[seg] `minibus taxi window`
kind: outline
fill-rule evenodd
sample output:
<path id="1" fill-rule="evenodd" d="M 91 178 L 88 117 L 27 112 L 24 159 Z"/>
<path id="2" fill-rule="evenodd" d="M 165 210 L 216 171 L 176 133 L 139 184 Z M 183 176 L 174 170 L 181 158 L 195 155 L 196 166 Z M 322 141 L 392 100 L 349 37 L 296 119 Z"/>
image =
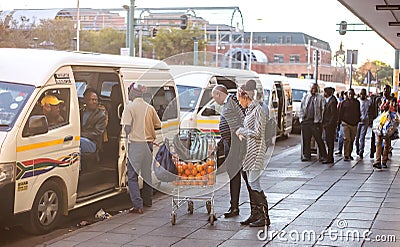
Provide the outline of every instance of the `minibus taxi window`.
<path id="1" fill-rule="evenodd" d="M 70 89 L 49 89 L 42 93 L 38 100 L 35 104 L 35 106 L 30 115 L 30 119 L 33 116 L 45 116 L 47 121 L 48 130 L 52 130 L 69 124 L 70 94 Z M 28 120 L 24 127 L 23 135 L 24 137 L 32 135 L 29 131 L 29 125 L 30 121 Z"/>
<path id="2" fill-rule="evenodd" d="M 301 102 L 302 99 L 305 94 L 307 94 L 307 91 L 305 90 L 296 89 L 292 89 L 292 101 L 295 102 Z"/>
<path id="3" fill-rule="evenodd" d="M 13 126 L 21 111 L 24 107 L 27 101 L 31 95 L 34 89 L 34 86 L 25 85 L 21 84 L 17 84 L 4 82 L 0 82 L 0 131 L 6 131 L 10 130 Z"/>
<path id="4" fill-rule="evenodd" d="M 267 104 L 269 104 L 269 99 L 270 93 L 271 93 L 269 89 L 264 89 L 264 100 L 265 104 L 269 105 Z"/>
<path id="5" fill-rule="evenodd" d="M 189 112 L 194 111 L 195 108 L 199 99 L 202 89 L 203 88 L 197 87 L 187 86 L 177 85 L 178 92 L 179 96 L 179 102 L 181 111 L 185 111 Z"/>

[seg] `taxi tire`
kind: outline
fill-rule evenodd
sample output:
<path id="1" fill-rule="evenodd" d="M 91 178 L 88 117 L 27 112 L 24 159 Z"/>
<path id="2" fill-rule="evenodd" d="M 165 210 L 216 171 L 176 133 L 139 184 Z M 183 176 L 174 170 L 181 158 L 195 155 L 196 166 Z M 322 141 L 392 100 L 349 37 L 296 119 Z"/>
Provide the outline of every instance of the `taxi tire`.
<path id="1" fill-rule="evenodd" d="M 36 196 L 30 212 L 29 213 L 28 223 L 23 225 L 23 229 L 29 233 L 37 235 L 48 233 L 56 228 L 62 216 L 62 193 L 59 184 L 54 181 L 50 180 L 43 184 L 39 190 Z M 39 206 L 42 205 L 41 208 L 43 208 L 43 203 L 47 204 L 50 203 L 52 207 L 50 207 L 50 220 L 46 216 L 46 221 L 43 225 L 40 220 L 40 216 L 43 216 L 43 212 L 39 212 Z M 47 199 L 47 202 L 43 201 Z"/>

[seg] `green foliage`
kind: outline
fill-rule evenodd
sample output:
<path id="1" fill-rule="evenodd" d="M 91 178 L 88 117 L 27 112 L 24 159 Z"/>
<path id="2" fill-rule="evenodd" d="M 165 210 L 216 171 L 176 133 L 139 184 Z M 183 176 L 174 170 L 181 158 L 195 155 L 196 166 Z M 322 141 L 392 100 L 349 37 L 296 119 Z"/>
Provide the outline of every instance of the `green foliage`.
<path id="1" fill-rule="evenodd" d="M 196 29 L 188 29 L 184 30 L 178 29 L 159 29 L 156 37 L 148 39 L 150 45 L 145 47 L 144 48 L 147 53 L 151 51 L 146 49 L 154 49 L 156 58 L 162 60 L 181 53 L 193 52 L 194 48 L 194 38 L 198 38 L 198 51 L 203 51 L 205 44 L 205 42 L 202 38 L 204 34 L 200 30 Z"/>
<path id="2" fill-rule="evenodd" d="M 364 85 L 364 78 L 368 71 L 369 69 L 374 77 L 378 77 L 378 84 L 381 85 L 386 85 L 384 84 L 392 85 L 393 72 L 393 68 L 389 65 L 381 61 L 376 60 L 371 62 L 369 61 L 365 62 L 364 64 L 359 67 L 355 73 L 355 78 L 354 78 L 358 85 Z"/>
<path id="3" fill-rule="evenodd" d="M 112 54 L 120 54 L 120 48 L 125 46 L 125 39 L 126 35 L 124 31 L 119 31 L 111 28 L 107 28 L 99 31 L 81 31 L 80 50 L 85 51 L 101 53 Z"/>

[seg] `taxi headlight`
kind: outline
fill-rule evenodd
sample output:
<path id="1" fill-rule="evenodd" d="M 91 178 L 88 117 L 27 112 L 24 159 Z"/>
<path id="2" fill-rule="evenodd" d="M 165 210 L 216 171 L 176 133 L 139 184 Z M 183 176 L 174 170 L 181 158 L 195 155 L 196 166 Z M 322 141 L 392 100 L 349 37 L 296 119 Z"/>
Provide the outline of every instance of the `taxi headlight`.
<path id="1" fill-rule="evenodd" d="M 10 183 L 14 181 L 15 175 L 15 163 L 0 163 L 0 185 Z"/>

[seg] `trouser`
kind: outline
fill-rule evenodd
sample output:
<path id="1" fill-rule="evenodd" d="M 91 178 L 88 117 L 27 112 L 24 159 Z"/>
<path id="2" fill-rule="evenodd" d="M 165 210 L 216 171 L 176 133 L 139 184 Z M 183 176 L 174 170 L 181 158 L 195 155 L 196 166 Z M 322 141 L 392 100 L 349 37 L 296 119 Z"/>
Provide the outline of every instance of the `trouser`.
<path id="1" fill-rule="evenodd" d="M 332 161 L 334 161 L 334 156 L 333 158 L 334 150 L 334 142 L 335 138 L 336 126 L 328 126 L 324 128 L 325 132 L 326 143 L 327 147 L 327 160 Z"/>
<path id="2" fill-rule="evenodd" d="M 355 137 L 356 143 L 356 150 L 357 154 L 362 155 L 363 155 L 364 151 L 365 143 L 365 138 L 368 128 L 368 124 L 359 122 L 357 129 L 356 139 Z"/>
<path id="3" fill-rule="evenodd" d="M 224 145 L 225 163 L 227 167 L 227 171 L 230 181 L 230 203 L 232 208 L 238 208 L 239 204 L 239 200 L 241 185 L 241 166 L 240 149 L 238 145 L 239 140 L 233 136 L 232 141 L 232 146 L 227 142 L 229 141 L 224 140 Z"/>
<path id="4" fill-rule="evenodd" d="M 371 135 L 370 150 L 370 158 L 374 158 L 374 155 L 376 151 L 376 147 L 375 142 L 376 140 L 374 131 L 371 131 Z"/>
<path id="5" fill-rule="evenodd" d="M 343 145 L 344 141 L 343 134 L 343 127 L 341 123 L 338 128 L 339 129 L 338 132 L 338 151 L 341 152 L 343 151 Z"/>
<path id="6" fill-rule="evenodd" d="M 322 139 L 322 124 L 303 121 L 301 124 L 302 138 L 303 152 L 303 156 L 307 158 L 311 158 L 311 147 L 310 149 L 311 137 L 313 136 L 318 146 L 319 151 L 320 155 L 320 158 L 326 158 L 326 152 L 325 145 Z"/>
<path id="7" fill-rule="evenodd" d="M 344 156 L 346 157 L 350 157 L 353 150 L 353 146 L 355 138 L 357 131 L 357 125 L 350 125 L 344 122 L 342 122 L 343 131 L 344 139 Z"/>
<path id="8" fill-rule="evenodd" d="M 388 157 L 390 146 L 390 138 L 388 137 L 376 136 L 376 162 L 379 162 L 386 163 L 388 159 Z M 384 143 L 384 147 L 382 147 L 383 141 Z"/>
<path id="9" fill-rule="evenodd" d="M 134 208 L 143 208 L 143 204 L 152 204 L 152 200 L 153 192 L 151 185 L 152 183 L 151 172 L 153 144 L 144 142 L 131 142 L 128 146 L 128 162 L 127 166 L 128 176 L 128 182 L 129 194 Z M 142 194 L 140 192 L 138 180 L 138 174 L 140 173 L 143 179 L 143 183 Z"/>

